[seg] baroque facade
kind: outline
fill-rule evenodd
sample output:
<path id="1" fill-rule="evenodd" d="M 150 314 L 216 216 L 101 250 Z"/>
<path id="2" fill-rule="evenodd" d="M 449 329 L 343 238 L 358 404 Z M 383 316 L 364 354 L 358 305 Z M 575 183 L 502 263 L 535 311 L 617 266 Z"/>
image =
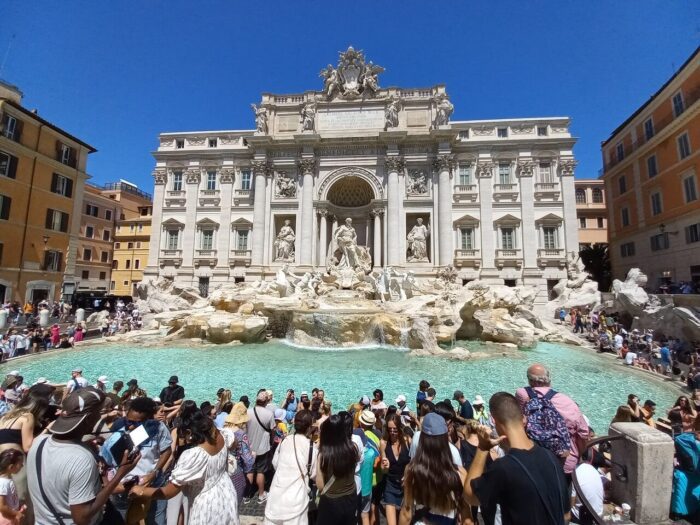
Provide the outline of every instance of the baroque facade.
<path id="1" fill-rule="evenodd" d="M 547 289 L 566 276 L 566 253 L 578 250 L 573 148 L 568 117 L 465 121 L 452 120 L 453 107 L 442 84 L 427 88 L 380 88 L 377 80 L 383 68 L 366 61 L 362 52 L 351 48 L 340 54 L 339 65 L 322 70 L 323 90 L 287 95 L 264 94 L 259 105 L 252 105 L 255 130 L 163 133 L 157 150 L 150 253 L 145 277 L 165 276 L 204 291 L 224 281 L 270 279 L 286 264 L 300 272 L 324 271 L 345 265 L 352 258 L 351 269 L 389 267 L 414 274 L 417 279 L 435 276 L 439 268 L 454 264 L 461 279 L 539 286 L 541 302 L 547 300 Z M 348 254 L 346 247 L 349 242 L 358 250 Z"/>

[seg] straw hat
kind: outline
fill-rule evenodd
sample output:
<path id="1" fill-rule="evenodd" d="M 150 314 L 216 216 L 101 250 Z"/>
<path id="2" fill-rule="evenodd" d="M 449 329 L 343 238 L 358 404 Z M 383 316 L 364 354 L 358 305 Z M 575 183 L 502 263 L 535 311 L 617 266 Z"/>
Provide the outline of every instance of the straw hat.
<path id="1" fill-rule="evenodd" d="M 229 415 L 225 419 L 225 423 L 234 425 L 239 426 L 248 422 L 249 420 L 249 416 L 247 410 L 245 406 L 242 402 L 237 402 L 233 407 Z"/>

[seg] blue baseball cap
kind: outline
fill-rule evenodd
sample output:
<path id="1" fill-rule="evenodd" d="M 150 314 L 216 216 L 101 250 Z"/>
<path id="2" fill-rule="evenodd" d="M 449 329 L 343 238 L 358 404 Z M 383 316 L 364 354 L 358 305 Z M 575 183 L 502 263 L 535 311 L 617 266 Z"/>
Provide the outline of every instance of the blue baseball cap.
<path id="1" fill-rule="evenodd" d="M 429 413 L 424 418 L 422 423 L 421 432 L 423 434 L 431 436 L 438 436 L 447 434 L 448 430 L 445 419 L 441 416 L 435 413 Z"/>

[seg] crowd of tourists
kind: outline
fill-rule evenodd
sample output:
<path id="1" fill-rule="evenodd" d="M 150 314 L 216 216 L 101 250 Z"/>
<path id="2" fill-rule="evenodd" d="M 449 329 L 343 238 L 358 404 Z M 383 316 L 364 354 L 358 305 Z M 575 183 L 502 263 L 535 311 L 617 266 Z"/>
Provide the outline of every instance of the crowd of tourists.
<path id="1" fill-rule="evenodd" d="M 239 509 L 244 505 L 259 506 L 267 525 L 377 525 L 382 514 L 388 525 L 419 523 L 449 525 L 477 523 L 479 514 L 485 524 L 538 524 L 593 523 L 591 513 L 603 514 L 613 463 L 605 446 L 587 447 L 595 434 L 575 400 L 552 388 L 548 368 L 537 363 L 528 368 L 523 387 L 513 393 L 497 392 L 488 399 L 457 390 L 446 396 L 422 380 L 415 396 L 399 395 L 390 403 L 379 388 L 347 407 L 335 408 L 322 389 L 298 392 L 290 389 L 279 399 L 267 388 L 241 397 L 222 387 L 210 401 L 191 401 L 175 375 L 158 394 L 149 396 L 135 379 L 110 383 L 106 375 L 89 382 L 78 367 L 65 384 L 38 378 L 29 386 L 16 370 L 5 377 L 0 405 L 0 521 L 18 525 L 25 523 L 58 524 L 125 523 L 214 525 L 239 523 Z M 667 414 L 678 426 L 673 512 L 681 516 L 699 512 L 700 423 L 698 402 L 683 395 Z M 632 395 L 612 419 L 656 425 L 655 404 Z M 574 489 L 574 479 L 587 502 L 585 506 Z M 625 513 L 629 508 L 615 508 L 612 512 Z"/>

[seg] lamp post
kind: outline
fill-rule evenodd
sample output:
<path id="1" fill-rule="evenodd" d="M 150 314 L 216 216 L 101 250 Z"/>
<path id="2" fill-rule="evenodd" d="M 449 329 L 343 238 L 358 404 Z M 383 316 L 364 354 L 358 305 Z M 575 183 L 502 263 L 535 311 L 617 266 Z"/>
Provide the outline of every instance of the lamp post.
<path id="1" fill-rule="evenodd" d="M 47 244 L 50 238 L 49 236 L 45 235 L 43 236 L 44 250 L 44 262 L 43 267 L 44 265 L 44 271 L 48 270 L 47 265 L 46 255 L 47 251 Z"/>

